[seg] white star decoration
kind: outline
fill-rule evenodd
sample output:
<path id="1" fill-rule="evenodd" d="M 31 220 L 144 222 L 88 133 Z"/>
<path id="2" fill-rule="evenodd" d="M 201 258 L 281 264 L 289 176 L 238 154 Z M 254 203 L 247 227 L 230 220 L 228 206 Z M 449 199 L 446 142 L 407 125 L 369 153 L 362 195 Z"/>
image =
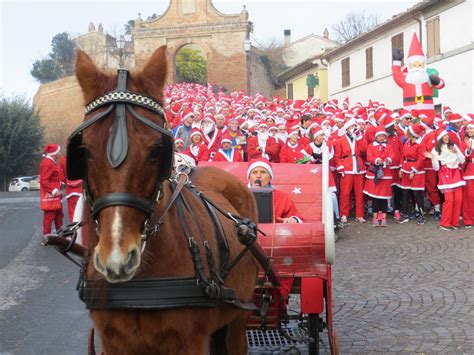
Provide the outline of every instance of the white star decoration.
<path id="1" fill-rule="evenodd" d="M 301 194 L 301 188 L 297 187 L 293 187 L 295 188 L 292 190 L 292 193 L 296 194 L 294 195 Z"/>
<path id="2" fill-rule="evenodd" d="M 318 169 L 317 168 L 313 168 L 310 172 L 313 174 L 314 174 L 318 173 Z"/>

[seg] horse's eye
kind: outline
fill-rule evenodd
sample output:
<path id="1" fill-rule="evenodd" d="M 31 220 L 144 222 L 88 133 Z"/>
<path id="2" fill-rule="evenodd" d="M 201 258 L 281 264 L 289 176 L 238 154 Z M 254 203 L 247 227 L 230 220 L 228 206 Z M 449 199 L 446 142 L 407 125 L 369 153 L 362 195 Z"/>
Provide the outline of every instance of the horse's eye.
<path id="1" fill-rule="evenodd" d="M 148 160 L 151 161 L 156 161 L 162 154 L 163 149 L 163 145 L 155 145 L 151 150 L 149 154 Z"/>
<path id="2" fill-rule="evenodd" d="M 84 146 L 81 147 L 81 148 L 83 151 L 84 157 L 89 161 L 90 161 L 94 160 L 89 150 L 90 149 L 88 149 Z"/>

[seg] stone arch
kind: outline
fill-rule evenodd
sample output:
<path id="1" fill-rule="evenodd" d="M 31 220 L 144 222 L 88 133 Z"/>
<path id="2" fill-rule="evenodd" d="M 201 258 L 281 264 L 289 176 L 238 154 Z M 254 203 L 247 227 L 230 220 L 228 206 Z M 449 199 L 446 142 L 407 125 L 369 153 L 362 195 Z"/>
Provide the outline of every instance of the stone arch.
<path id="1" fill-rule="evenodd" d="M 196 51 L 205 59 L 207 67 L 206 70 L 206 83 L 209 79 L 209 66 L 211 62 L 210 57 L 210 51 L 206 47 L 194 42 L 186 42 L 179 45 L 176 49 L 173 54 L 172 60 L 173 66 L 172 72 L 173 78 L 173 82 L 178 82 L 178 78 L 176 64 L 176 58 L 180 51 L 184 49 L 191 49 Z"/>

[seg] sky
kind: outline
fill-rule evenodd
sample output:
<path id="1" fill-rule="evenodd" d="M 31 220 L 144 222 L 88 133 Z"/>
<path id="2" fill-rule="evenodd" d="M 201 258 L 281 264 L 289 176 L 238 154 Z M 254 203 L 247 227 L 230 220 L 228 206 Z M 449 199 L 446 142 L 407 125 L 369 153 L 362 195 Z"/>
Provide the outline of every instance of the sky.
<path id="1" fill-rule="evenodd" d="M 113 35 L 123 34 L 124 25 L 128 20 L 137 18 L 139 12 L 144 20 L 154 13 L 161 15 L 169 4 L 169 0 L 142 0 L 130 1 L 104 0 L 100 1 L 80 0 L 45 1 L 41 0 L 0 0 L 0 95 L 12 96 L 17 94 L 31 100 L 39 86 L 30 73 L 34 60 L 46 58 L 51 49 L 51 40 L 57 33 L 68 32 L 73 37 L 86 33 L 90 22 L 94 22 L 96 28 L 101 22 L 105 31 Z M 368 14 L 376 14 L 382 22 L 419 2 L 411 0 L 388 1 L 384 0 L 360 1 L 349 0 L 343 1 L 292 1 L 246 0 L 248 1 L 214 0 L 213 4 L 220 11 L 228 14 L 239 13 L 245 5 L 249 15 L 249 20 L 253 22 L 254 28 L 252 39 L 254 43 L 266 43 L 274 39 L 283 41 L 283 29 L 290 29 L 292 41 L 306 36 L 312 33 L 321 35 L 327 27 L 331 36 L 331 27 L 338 22 L 348 13 L 354 11 L 364 11 Z"/>

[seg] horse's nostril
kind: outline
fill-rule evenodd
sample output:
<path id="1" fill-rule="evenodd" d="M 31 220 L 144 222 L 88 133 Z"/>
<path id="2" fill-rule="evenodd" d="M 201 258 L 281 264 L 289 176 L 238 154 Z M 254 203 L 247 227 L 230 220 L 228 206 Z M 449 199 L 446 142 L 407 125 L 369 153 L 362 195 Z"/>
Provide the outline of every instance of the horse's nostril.
<path id="1" fill-rule="evenodd" d="M 99 253 L 96 252 L 94 256 L 94 261 L 95 265 L 98 270 L 104 270 L 104 267 L 100 261 Z"/>
<path id="2" fill-rule="evenodd" d="M 137 249 L 132 249 L 129 253 L 124 268 L 124 272 L 128 274 L 129 273 L 135 268 L 138 262 L 138 257 L 139 255 Z"/>

